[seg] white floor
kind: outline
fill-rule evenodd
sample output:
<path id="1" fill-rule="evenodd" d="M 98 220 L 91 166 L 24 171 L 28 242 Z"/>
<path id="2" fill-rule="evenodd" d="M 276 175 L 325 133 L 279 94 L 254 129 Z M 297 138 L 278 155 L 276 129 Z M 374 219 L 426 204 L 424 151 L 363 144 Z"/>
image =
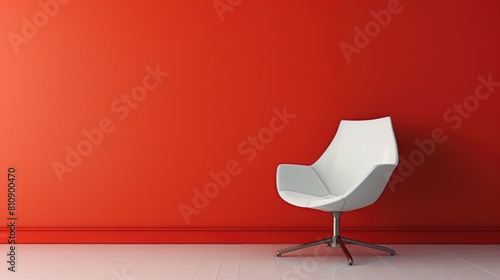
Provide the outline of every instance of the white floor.
<path id="1" fill-rule="evenodd" d="M 340 248 L 329 249 L 325 246 L 312 247 L 277 258 L 274 256 L 276 250 L 290 246 L 277 244 L 219 245 L 31 245 L 16 245 L 16 273 L 8 271 L 8 245 L 2 244 L 0 248 L 0 279 L 27 279 L 34 280 L 43 279 L 128 280 L 169 279 L 177 280 L 190 279 L 225 279 L 229 280 L 244 279 L 256 280 L 353 279 L 450 279 L 454 280 L 469 279 L 500 279 L 500 245 L 388 245 L 398 252 L 395 256 L 354 245 L 347 245 L 354 259 L 354 266 L 349 266 Z"/>

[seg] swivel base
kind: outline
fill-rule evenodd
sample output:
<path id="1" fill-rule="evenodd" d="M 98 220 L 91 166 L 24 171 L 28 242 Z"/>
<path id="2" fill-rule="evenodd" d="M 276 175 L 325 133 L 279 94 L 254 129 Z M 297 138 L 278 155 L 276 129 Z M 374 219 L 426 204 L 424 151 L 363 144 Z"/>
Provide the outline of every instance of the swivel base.
<path id="1" fill-rule="evenodd" d="M 350 265 L 354 264 L 353 259 L 344 242 L 358 245 L 387 252 L 391 254 L 391 255 L 395 255 L 396 253 L 394 250 L 383 246 L 373 244 L 351 239 L 345 238 L 338 236 L 333 242 L 334 237 L 321 240 L 317 241 L 294 246 L 280 250 L 276 252 L 276 256 L 280 257 L 284 254 L 294 251 L 306 248 L 313 246 L 324 244 L 328 244 L 329 247 L 340 247 L 346 256 L 349 264 Z"/>
<path id="2" fill-rule="evenodd" d="M 303 244 L 283 249 L 276 252 L 276 256 L 280 257 L 284 254 L 301 249 L 313 246 L 324 244 L 328 244 L 329 247 L 340 247 L 346 256 L 348 261 L 349 265 L 353 265 L 353 259 L 344 243 L 349 243 L 383 251 L 390 253 L 391 255 L 395 255 L 396 253 L 394 250 L 383 246 L 373 244 L 351 239 L 345 238 L 340 236 L 340 216 L 342 212 L 332 212 L 333 220 L 333 235 L 332 237 L 313 242 Z"/>

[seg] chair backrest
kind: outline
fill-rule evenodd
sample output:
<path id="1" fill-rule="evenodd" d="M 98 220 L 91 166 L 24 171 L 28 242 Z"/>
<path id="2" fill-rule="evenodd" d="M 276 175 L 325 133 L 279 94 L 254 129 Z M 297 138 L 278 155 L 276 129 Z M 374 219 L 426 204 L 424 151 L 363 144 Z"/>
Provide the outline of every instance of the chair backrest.
<path id="1" fill-rule="evenodd" d="M 350 189 L 360 182 L 376 165 L 385 164 L 390 164 L 397 165 L 398 161 L 398 155 L 397 146 L 390 117 L 379 118 L 379 119 L 356 121 L 351 121 L 345 120 L 341 121 L 336 134 L 330 145 L 322 155 L 312 166 L 315 171 L 331 194 L 336 195 L 343 195 Z M 385 185 L 377 187 L 384 189 Z"/>

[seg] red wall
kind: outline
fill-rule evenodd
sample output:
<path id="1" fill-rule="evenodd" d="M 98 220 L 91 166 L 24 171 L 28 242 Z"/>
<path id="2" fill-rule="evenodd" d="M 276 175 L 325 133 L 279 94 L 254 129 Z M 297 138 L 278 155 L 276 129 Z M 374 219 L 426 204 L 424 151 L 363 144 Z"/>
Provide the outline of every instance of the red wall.
<path id="1" fill-rule="evenodd" d="M 500 242 L 500 217 L 498 171 L 500 155 L 499 111 L 500 99 L 500 1 L 317 1 L 247 1 L 243 0 L 165 1 L 0 1 L 0 97 L 0 176 L 6 179 L 8 166 L 16 167 L 16 238 L 18 243 L 143 242 L 298 242 L 326 236 L 331 226 L 328 213 L 291 207 L 277 196 L 274 173 L 279 162 L 311 164 L 329 144 L 341 119 L 365 119 L 390 115 L 393 120 L 400 151 L 400 166 L 380 199 L 373 206 L 343 215 L 344 235 L 376 242 Z M 0 222 L 7 222 L 8 181 L 0 185 Z M 8 229 L 2 228 L 0 242 L 7 243 Z"/>

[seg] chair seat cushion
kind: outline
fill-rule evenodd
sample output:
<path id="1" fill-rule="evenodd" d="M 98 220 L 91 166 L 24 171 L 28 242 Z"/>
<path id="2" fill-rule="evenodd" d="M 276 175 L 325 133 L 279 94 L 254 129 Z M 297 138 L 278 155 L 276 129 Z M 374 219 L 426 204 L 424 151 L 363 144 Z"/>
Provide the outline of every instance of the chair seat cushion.
<path id="1" fill-rule="evenodd" d="M 300 207 L 311 208 L 330 212 L 333 211 L 340 211 L 343 205 L 344 197 L 340 196 L 331 195 L 311 166 L 304 165 L 284 164 L 278 165 L 277 176 L 277 186 L 280 197 L 290 204 Z"/>
<path id="2" fill-rule="evenodd" d="M 279 194 L 282 199 L 291 204 L 300 207 L 309 208 L 330 212 L 343 210 L 342 209 L 344 203 L 344 199 L 342 196 L 338 196 L 328 195 L 320 197 L 292 191 L 280 191 Z"/>

